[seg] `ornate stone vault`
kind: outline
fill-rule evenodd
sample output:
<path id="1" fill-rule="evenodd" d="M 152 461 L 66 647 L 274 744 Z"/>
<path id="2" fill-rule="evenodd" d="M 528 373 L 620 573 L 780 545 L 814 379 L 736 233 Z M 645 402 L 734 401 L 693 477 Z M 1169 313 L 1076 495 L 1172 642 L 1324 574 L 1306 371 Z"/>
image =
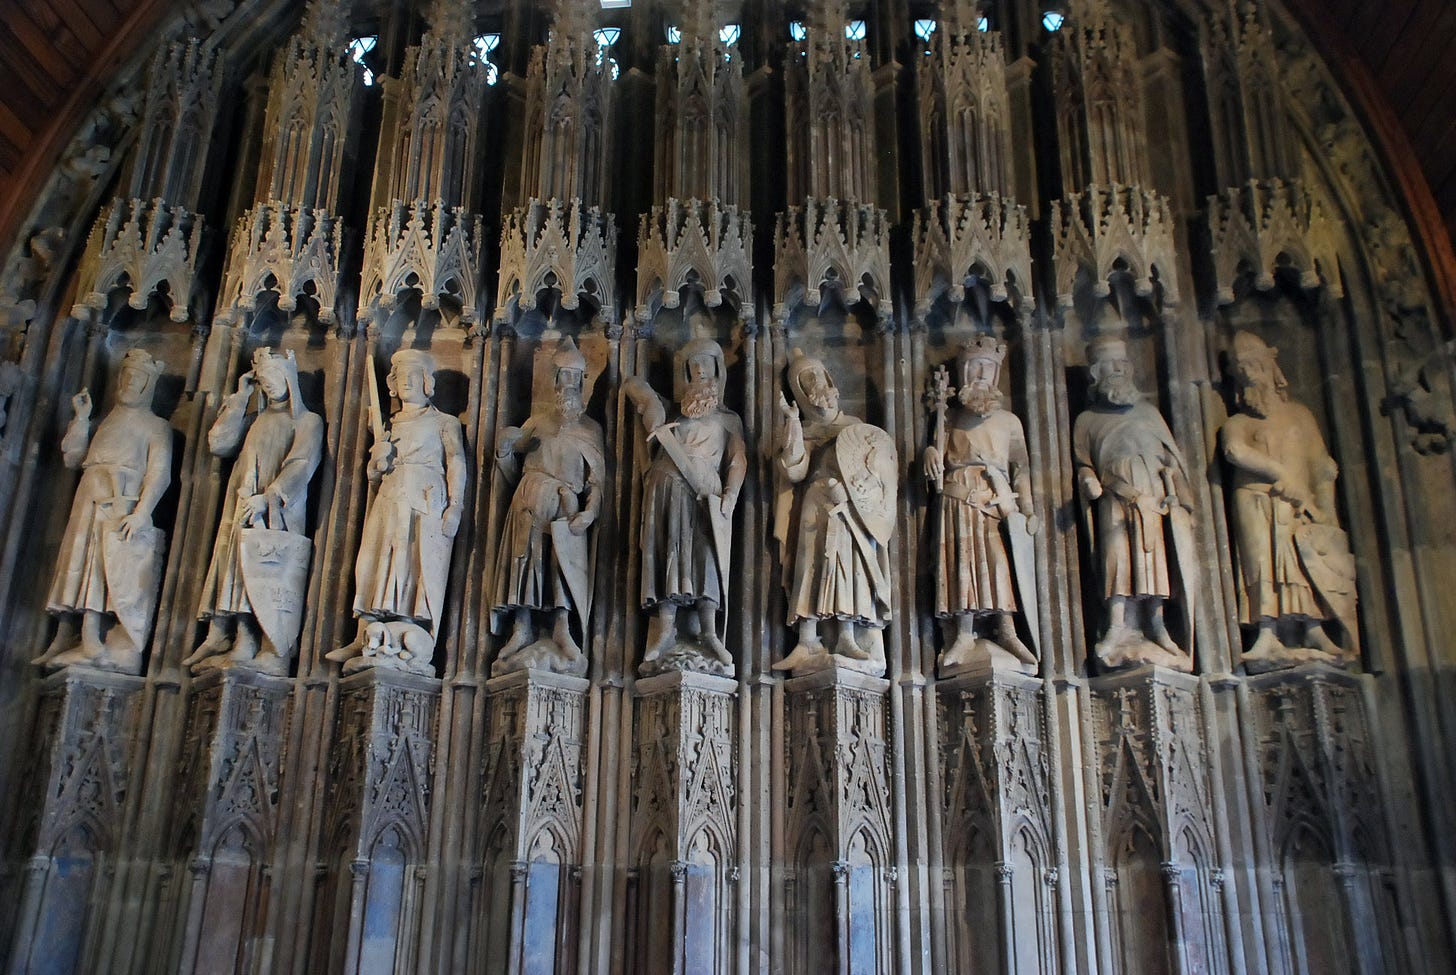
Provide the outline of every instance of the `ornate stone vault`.
<path id="1" fill-rule="evenodd" d="M 0 796 L 0 956 L 19 972 L 1018 973 L 1446 972 L 1456 956 L 1456 811 L 1448 724 L 1456 563 L 1452 346 L 1385 170 L 1321 62 L 1275 0 L 812 0 L 805 3 L 557 0 L 259 0 L 183 5 L 88 118 L 0 273 Z"/>

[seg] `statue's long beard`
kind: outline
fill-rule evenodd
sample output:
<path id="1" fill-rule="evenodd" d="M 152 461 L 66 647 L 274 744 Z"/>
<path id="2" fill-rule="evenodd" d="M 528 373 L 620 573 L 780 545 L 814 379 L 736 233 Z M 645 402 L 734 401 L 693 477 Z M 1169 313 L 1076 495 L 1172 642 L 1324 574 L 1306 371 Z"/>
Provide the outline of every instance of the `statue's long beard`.
<path id="1" fill-rule="evenodd" d="M 573 422 L 580 418 L 584 412 L 584 405 L 579 395 L 574 390 L 558 392 L 557 397 L 557 407 L 563 421 L 568 423 Z"/>
<path id="2" fill-rule="evenodd" d="M 1243 408 L 1249 413 L 1261 418 L 1268 417 L 1285 398 L 1273 384 L 1253 384 L 1242 387 L 1239 391 L 1239 400 Z"/>
<path id="3" fill-rule="evenodd" d="M 720 401 L 716 382 L 712 380 L 694 380 L 689 383 L 683 394 L 680 404 L 681 411 L 684 417 L 695 419 L 709 415 L 717 411 Z"/>
<path id="4" fill-rule="evenodd" d="M 958 394 L 959 402 L 969 411 L 980 416 L 986 416 L 1002 408 L 1004 397 L 998 388 L 991 386 L 974 386 L 968 385 L 961 387 Z"/>
<path id="5" fill-rule="evenodd" d="M 829 388 L 815 391 L 806 391 L 805 395 L 811 405 L 819 409 L 830 412 L 837 411 L 839 402 L 837 391 Z"/>
<path id="6" fill-rule="evenodd" d="M 1098 382 L 1097 387 L 1098 394 L 1110 405 L 1122 407 L 1134 405 L 1143 399 L 1143 395 L 1137 387 L 1134 381 L 1126 377 L 1105 377 Z"/>

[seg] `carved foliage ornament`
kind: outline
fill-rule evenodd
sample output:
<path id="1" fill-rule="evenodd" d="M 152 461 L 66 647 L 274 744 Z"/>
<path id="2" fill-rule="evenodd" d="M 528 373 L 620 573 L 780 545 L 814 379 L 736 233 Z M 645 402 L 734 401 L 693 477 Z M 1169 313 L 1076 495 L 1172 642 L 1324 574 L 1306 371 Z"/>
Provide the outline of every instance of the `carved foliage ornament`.
<path id="1" fill-rule="evenodd" d="M 1002 302 L 1009 300 L 1008 280 L 1018 288 L 1018 309 L 1023 315 L 1035 311 L 1035 300 L 1031 291 L 1030 229 L 1026 209 L 1009 198 L 993 194 L 961 194 L 948 196 L 915 215 L 913 238 L 915 246 L 915 316 L 922 319 L 941 294 L 947 294 L 953 303 L 965 300 L 965 280 L 973 275 L 983 277 L 990 287 L 991 301 Z"/>
<path id="2" fill-rule="evenodd" d="M 92 230 L 79 273 L 78 295 L 82 295 L 72 315 L 84 319 L 87 309 L 100 312 L 106 309 L 110 293 L 117 288 L 129 290 L 129 307 L 143 311 L 152 295 L 161 294 L 165 284 L 172 322 L 187 322 L 203 228 L 203 217 L 157 198 L 150 203 L 139 199 L 116 200 Z"/>
<path id="3" fill-rule="evenodd" d="M 798 302 L 818 307 L 825 289 L 842 289 L 846 305 L 853 304 L 851 288 L 871 303 L 882 325 L 887 325 L 893 312 L 890 287 L 889 248 L 890 225 L 885 211 L 869 205 L 811 198 L 801 207 L 795 206 L 777 216 L 775 231 L 775 319 L 785 320 Z"/>
<path id="4" fill-rule="evenodd" d="M 397 200 L 390 206 L 377 209 L 369 230 L 362 275 L 359 320 L 367 324 L 375 323 L 381 308 L 387 313 L 405 292 L 419 290 L 425 310 L 438 309 L 442 298 L 450 297 L 461 305 L 461 324 L 468 325 L 476 321 L 483 226 L 481 216 L 437 201 L 433 205 L 420 200 L 410 204 Z"/>
<path id="5" fill-rule="evenodd" d="M 673 198 L 642 217 L 640 225 L 636 319 L 644 324 L 652 318 L 654 297 L 660 294 L 662 307 L 678 308 L 682 290 L 699 284 L 703 289 L 704 302 L 710 309 L 720 306 L 726 294 L 734 298 L 741 318 L 751 325 L 755 317 L 752 283 L 752 224 L 748 214 L 734 206 L 692 199 L 683 201 Z"/>
<path id="6" fill-rule="evenodd" d="M 1071 307 L 1077 274 L 1084 270 L 1092 280 L 1093 294 L 1106 298 L 1112 291 L 1108 280 L 1121 262 L 1132 275 L 1137 293 L 1145 297 L 1154 294 L 1155 283 L 1163 288 L 1163 301 L 1170 306 L 1179 303 L 1174 225 L 1167 200 L 1158 193 L 1135 186 L 1093 186 L 1056 203 L 1052 216 L 1052 232 L 1055 246 L 1056 288 L 1060 307 Z"/>
<path id="7" fill-rule="evenodd" d="M 579 199 L 564 201 L 553 198 L 546 201 L 535 199 L 509 216 L 502 231 L 500 281 L 495 314 L 496 322 L 509 322 L 513 309 L 524 311 L 536 308 L 538 292 L 548 289 L 559 291 L 562 308 L 575 310 L 583 296 L 598 304 L 600 316 L 609 323 L 615 323 L 618 315 L 615 287 L 617 234 L 614 216 L 583 205 Z"/>
<path id="8" fill-rule="evenodd" d="M 338 284 L 338 257 L 342 253 L 343 222 L 324 211 L 274 200 L 254 208 L 238 221 L 229 249 L 229 263 L 218 320 L 221 324 L 237 324 L 243 311 L 255 310 L 260 295 L 276 291 L 280 311 L 293 312 L 300 298 L 312 298 L 318 302 L 320 322 L 333 324 Z"/>
<path id="9" fill-rule="evenodd" d="M 1231 304 L 1235 299 L 1234 287 L 1242 265 L 1253 268 L 1256 288 L 1266 292 L 1275 286 L 1275 271 L 1286 264 L 1300 273 L 1300 285 L 1308 290 L 1327 284 L 1331 298 L 1343 297 L 1343 286 L 1338 267 L 1336 229 L 1327 216 L 1320 198 L 1298 181 L 1250 180 L 1248 184 L 1209 198 L 1209 219 L 1219 304 Z"/>

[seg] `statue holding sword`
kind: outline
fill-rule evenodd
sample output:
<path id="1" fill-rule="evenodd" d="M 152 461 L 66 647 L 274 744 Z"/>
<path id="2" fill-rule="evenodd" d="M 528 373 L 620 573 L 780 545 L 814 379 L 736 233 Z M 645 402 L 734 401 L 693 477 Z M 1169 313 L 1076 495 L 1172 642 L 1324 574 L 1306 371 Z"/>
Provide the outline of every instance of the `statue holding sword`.
<path id="1" fill-rule="evenodd" d="M 747 469 L 742 420 L 722 405 L 725 371 L 723 350 L 716 342 L 706 338 L 689 341 L 674 358 L 674 385 L 680 413 L 667 423 L 665 403 L 640 376 L 627 380 L 623 389 L 636 408 L 656 450 L 643 482 L 641 603 L 651 615 L 642 667 L 645 676 L 666 669 L 708 669 L 731 674 L 733 661 L 724 642 L 733 514 Z M 696 645 L 679 643 L 677 619 L 679 609 L 692 609 Z"/>
<path id="2" fill-rule="evenodd" d="M 953 390 L 942 366 L 931 382 L 930 397 L 934 417 L 932 441 L 924 453 L 924 472 L 931 489 L 940 494 L 939 517 L 934 520 L 932 553 L 936 561 L 935 615 L 954 622 L 955 633 L 939 658 L 941 676 L 1000 666 L 1032 673 L 1037 667 L 1037 656 L 1018 636 L 1014 616 L 1022 612 L 1032 634 L 1038 622 L 1032 540 L 1039 524 L 1034 512 L 1026 439 L 1021 421 L 1002 405 L 1003 396 L 997 385 L 1007 346 L 994 336 L 982 334 L 965 344 L 958 359 L 959 387 Z M 990 635 L 977 635 L 976 625 L 981 619 L 989 622 Z"/>

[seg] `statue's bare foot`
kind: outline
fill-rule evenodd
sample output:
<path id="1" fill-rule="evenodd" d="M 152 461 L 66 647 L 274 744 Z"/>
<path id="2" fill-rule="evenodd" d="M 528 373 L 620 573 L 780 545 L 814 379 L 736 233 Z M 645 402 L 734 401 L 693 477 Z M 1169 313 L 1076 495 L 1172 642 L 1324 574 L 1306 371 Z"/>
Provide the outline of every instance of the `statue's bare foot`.
<path id="1" fill-rule="evenodd" d="M 702 646 L 720 662 L 726 665 L 732 665 L 732 657 L 725 645 L 715 632 L 711 629 L 704 629 L 699 635 Z"/>
<path id="2" fill-rule="evenodd" d="M 572 637 L 568 623 L 563 613 L 553 628 L 552 640 L 559 647 L 564 657 L 569 661 L 581 660 L 585 656 L 582 650 Z"/>
<path id="3" fill-rule="evenodd" d="M 45 650 L 31 661 L 32 665 L 43 666 L 51 664 L 58 658 L 79 646 L 80 640 L 79 636 L 73 627 L 61 624 L 58 628 L 55 636 Z"/>
<path id="4" fill-rule="evenodd" d="M 535 640 L 533 629 L 528 621 L 518 621 L 512 630 L 510 637 L 497 656 L 497 661 L 506 660 L 518 653 Z"/>
<path id="5" fill-rule="evenodd" d="M 1121 662 L 1122 657 L 1128 647 L 1138 641 L 1138 635 L 1130 628 L 1125 625 L 1117 624 L 1110 627 L 1095 647 L 1095 652 L 1098 658 L 1109 665 L 1114 666 Z"/>
<path id="6" fill-rule="evenodd" d="M 280 655 L 270 648 L 260 651 L 247 661 L 237 661 L 240 665 L 265 674 L 277 676 L 287 676 L 288 666 L 288 658 Z"/>
<path id="7" fill-rule="evenodd" d="M 846 623 L 841 628 L 835 649 L 835 654 L 854 660 L 867 660 L 870 656 L 869 652 L 860 647 L 854 636 L 854 628 L 852 624 Z"/>
<path id="8" fill-rule="evenodd" d="M 89 661 L 89 665 L 97 669 L 126 674 L 140 674 L 142 669 L 142 653 L 140 649 L 129 646 L 124 647 L 107 645 L 102 652 Z"/>
<path id="9" fill-rule="evenodd" d="M 954 640 L 943 652 L 941 656 L 941 665 L 947 667 L 954 667 L 968 664 L 971 660 L 976 647 L 977 638 L 971 627 L 967 626 L 959 629 Z"/>
<path id="10" fill-rule="evenodd" d="M 77 645 L 46 660 L 45 665 L 48 669 L 59 669 L 75 665 L 90 666 L 100 654 L 99 650 L 94 652 L 83 645 Z"/>
<path id="11" fill-rule="evenodd" d="M 231 646 L 231 641 L 226 628 L 214 622 L 209 628 L 208 635 L 192 654 L 182 661 L 182 666 L 191 667 L 208 658 L 228 652 Z"/>
<path id="12" fill-rule="evenodd" d="M 647 644 L 642 663 L 652 662 L 671 649 L 676 638 L 675 625 L 675 616 L 667 617 L 659 611 L 649 621 L 647 635 Z"/>
<path id="13" fill-rule="evenodd" d="M 807 642 L 801 640 L 788 656 L 772 665 L 773 670 L 789 671 L 809 667 L 819 662 L 828 655 L 823 643 L 816 640 Z"/>
<path id="14" fill-rule="evenodd" d="M 1306 641 L 1310 649 L 1314 649 L 1338 658 L 1343 657 L 1343 650 L 1333 641 L 1320 623 L 1311 623 L 1306 630 Z"/>
<path id="15" fill-rule="evenodd" d="M 1245 660 L 1273 660 L 1283 653 L 1287 648 L 1278 638 L 1273 627 L 1265 627 L 1260 629 L 1259 634 L 1254 643 L 1247 652 L 1243 655 Z"/>
<path id="16" fill-rule="evenodd" d="M 333 650 L 324 655 L 326 660 L 337 663 L 346 663 L 362 655 L 366 644 L 362 631 L 360 637 L 351 643 Z"/>

